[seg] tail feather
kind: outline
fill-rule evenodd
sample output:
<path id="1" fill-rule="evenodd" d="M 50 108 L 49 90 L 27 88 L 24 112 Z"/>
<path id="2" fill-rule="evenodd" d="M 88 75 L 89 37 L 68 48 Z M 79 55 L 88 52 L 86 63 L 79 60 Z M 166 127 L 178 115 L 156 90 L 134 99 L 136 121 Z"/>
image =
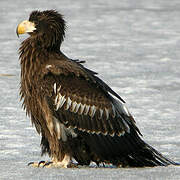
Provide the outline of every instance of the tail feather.
<path id="1" fill-rule="evenodd" d="M 148 167 L 161 166 L 176 165 L 180 165 L 180 164 L 173 161 L 165 157 L 160 153 L 148 144 L 144 143 L 144 147 L 143 147 L 137 151 L 134 152 L 128 155 L 127 155 L 126 159 L 128 163 L 127 164 L 128 166 L 133 167 Z"/>
<path id="2" fill-rule="evenodd" d="M 120 137 L 116 135 L 114 136 L 99 134 L 91 134 L 84 132 L 80 132 L 79 130 L 79 135 L 83 137 L 85 144 L 86 142 L 87 152 L 89 153 L 91 161 L 93 161 L 97 163 L 104 163 L 102 162 L 112 163 L 113 165 L 125 167 L 148 167 L 161 166 L 176 165 L 180 165 L 180 164 L 173 161 L 165 157 L 160 153 L 141 139 L 138 134 L 131 131 L 131 133 L 126 133 L 125 135 L 121 136 Z M 83 159 L 79 160 L 77 159 L 75 160 L 83 162 Z"/>
<path id="3" fill-rule="evenodd" d="M 164 166 L 171 165 L 180 165 L 180 163 L 175 162 L 168 158 L 164 156 L 152 147 L 147 144 L 145 145 L 150 149 L 157 160 L 159 160 L 160 163 L 164 164 Z"/>
<path id="4" fill-rule="evenodd" d="M 121 137 L 117 136 L 113 136 L 98 134 L 100 135 L 94 134 L 90 134 L 82 131 L 79 135 L 79 139 L 76 139 L 76 143 L 74 144 L 75 141 L 72 141 L 73 147 L 73 153 L 74 151 L 73 157 L 82 165 L 88 165 L 92 161 L 96 162 L 97 164 L 107 162 L 117 166 L 126 167 L 145 167 L 164 166 L 173 165 L 180 166 L 180 163 L 175 162 L 168 158 L 164 156 L 155 149 L 143 141 L 140 137 L 136 136 L 126 135 Z M 46 153 L 50 154 L 49 143 L 43 136 L 41 143 L 42 149 L 42 155 Z M 127 136 L 132 136 L 130 137 Z"/>

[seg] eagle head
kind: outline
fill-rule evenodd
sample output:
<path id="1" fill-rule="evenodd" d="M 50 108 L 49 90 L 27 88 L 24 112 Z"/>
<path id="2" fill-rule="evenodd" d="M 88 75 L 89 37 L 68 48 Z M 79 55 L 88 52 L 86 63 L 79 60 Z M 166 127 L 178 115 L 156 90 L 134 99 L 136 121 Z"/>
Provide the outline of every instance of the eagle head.
<path id="1" fill-rule="evenodd" d="M 57 12 L 58 11 L 52 10 L 48 10 L 44 11 L 33 11 L 30 15 L 29 20 L 22 21 L 17 27 L 16 32 L 19 38 L 20 33 L 21 34 L 29 33 L 30 37 L 37 41 L 37 42 L 41 47 L 42 45 L 45 46 L 47 48 L 59 48 L 61 44 L 64 39 L 65 35 L 65 22 L 62 15 Z"/>

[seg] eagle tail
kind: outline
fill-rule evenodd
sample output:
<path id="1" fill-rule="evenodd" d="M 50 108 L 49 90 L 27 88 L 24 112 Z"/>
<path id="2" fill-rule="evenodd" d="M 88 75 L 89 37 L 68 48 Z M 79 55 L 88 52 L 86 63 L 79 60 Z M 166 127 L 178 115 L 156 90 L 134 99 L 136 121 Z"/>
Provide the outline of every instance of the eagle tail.
<path id="1" fill-rule="evenodd" d="M 90 159 L 98 164 L 106 162 L 106 163 L 110 163 L 116 166 L 121 167 L 148 167 L 161 166 L 176 165 L 180 165 L 180 163 L 177 163 L 165 157 L 160 153 L 152 147 L 146 143 L 136 134 L 132 135 L 131 132 L 129 135 L 128 133 L 121 137 L 117 136 L 118 135 L 113 136 L 100 134 L 90 134 L 83 132 L 79 133 L 85 138 L 85 142 L 87 147 L 89 147 L 87 151 L 91 156 Z M 85 160 L 81 159 L 75 158 L 78 162 L 79 160 L 82 162 Z M 82 152 L 78 152 L 81 154 L 82 156 Z"/>
<path id="2" fill-rule="evenodd" d="M 126 156 L 126 161 L 128 166 L 133 167 L 148 167 L 161 166 L 176 165 L 180 165 L 180 163 L 177 163 L 173 161 L 172 160 L 167 158 L 160 153 L 152 147 L 149 145 L 145 143 L 144 147 L 143 147 L 137 151 Z"/>

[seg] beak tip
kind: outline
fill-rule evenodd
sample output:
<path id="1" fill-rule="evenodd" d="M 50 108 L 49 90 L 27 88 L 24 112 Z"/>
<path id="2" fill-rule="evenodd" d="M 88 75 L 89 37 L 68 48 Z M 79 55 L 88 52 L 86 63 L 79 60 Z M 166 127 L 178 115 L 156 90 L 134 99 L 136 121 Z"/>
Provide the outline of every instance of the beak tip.
<path id="1" fill-rule="evenodd" d="M 18 27 L 16 29 L 16 34 L 19 39 Z"/>

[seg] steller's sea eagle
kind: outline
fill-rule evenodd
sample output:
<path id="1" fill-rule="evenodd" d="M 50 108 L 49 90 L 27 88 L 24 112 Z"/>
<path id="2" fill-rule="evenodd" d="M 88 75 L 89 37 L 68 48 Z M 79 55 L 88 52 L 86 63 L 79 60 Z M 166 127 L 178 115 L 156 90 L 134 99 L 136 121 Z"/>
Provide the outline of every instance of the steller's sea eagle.
<path id="1" fill-rule="evenodd" d="M 21 70 L 20 95 L 23 102 L 23 106 L 29 116 L 37 131 L 42 136 L 41 143 L 42 155 L 48 153 L 52 161 L 48 162 L 42 161 L 29 163 L 33 166 L 56 167 L 74 167 L 71 159 L 75 159 L 79 165 L 89 165 L 92 161 L 98 165 L 101 163 L 109 163 L 121 167 L 143 167 L 164 166 L 172 164 L 178 164 L 163 156 L 153 148 L 141 139 L 141 134 L 132 116 L 125 105 L 125 101 L 105 83 L 96 76 L 98 74 L 86 68 L 82 65 L 82 61 L 69 59 L 61 50 L 61 45 L 65 36 L 65 22 L 62 15 L 54 10 L 47 10 L 45 11 L 33 11 L 30 15 L 29 19 L 20 23 L 17 28 L 17 35 L 27 33 L 30 35 L 27 39 L 23 41 L 19 49 Z"/>

